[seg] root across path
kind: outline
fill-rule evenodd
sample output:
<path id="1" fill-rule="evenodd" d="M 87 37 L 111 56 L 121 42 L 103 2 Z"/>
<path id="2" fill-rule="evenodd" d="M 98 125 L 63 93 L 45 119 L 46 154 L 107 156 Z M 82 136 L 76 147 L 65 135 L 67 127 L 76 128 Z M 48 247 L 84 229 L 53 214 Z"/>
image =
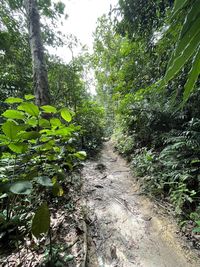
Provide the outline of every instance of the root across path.
<path id="1" fill-rule="evenodd" d="M 178 230 L 175 223 L 169 216 L 162 214 L 158 207 L 146 197 L 141 194 L 135 179 L 131 174 L 130 169 L 126 162 L 123 158 L 113 151 L 113 145 L 110 141 L 105 143 L 100 157 L 98 161 L 91 161 L 86 162 L 83 172 L 85 183 L 83 191 L 86 200 L 87 212 L 87 230 L 88 234 L 87 267 L 131 267 L 135 266 L 146 267 L 196 267 L 200 266 L 200 261 L 196 254 L 189 249 L 177 234 Z"/>

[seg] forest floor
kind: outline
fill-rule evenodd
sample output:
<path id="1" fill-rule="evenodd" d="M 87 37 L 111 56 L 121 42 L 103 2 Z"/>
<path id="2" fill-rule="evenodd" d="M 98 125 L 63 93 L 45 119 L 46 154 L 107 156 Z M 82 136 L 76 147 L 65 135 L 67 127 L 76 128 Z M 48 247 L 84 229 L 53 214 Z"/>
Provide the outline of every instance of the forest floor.
<path id="1" fill-rule="evenodd" d="M 84 194 L 88 211 L 87 217 L 88 233 L 87 267 L 130 267 L 134 266 L 149 267 L 195 267 L 200 266 L 200 260 L 197 255 L 180 236 L 180 232 L 175 221 L 164 209 L 157 205 L 143 194 L 140 191 L 137 181 L 132 175 L 129 167 L 125 160 L 114 151 L 114 145 L 110 141 L 105 143 L 101 154 L 98 160 L 90 160 L 86 162 L 83 170 L 84 182 L 83 194 Z"/>

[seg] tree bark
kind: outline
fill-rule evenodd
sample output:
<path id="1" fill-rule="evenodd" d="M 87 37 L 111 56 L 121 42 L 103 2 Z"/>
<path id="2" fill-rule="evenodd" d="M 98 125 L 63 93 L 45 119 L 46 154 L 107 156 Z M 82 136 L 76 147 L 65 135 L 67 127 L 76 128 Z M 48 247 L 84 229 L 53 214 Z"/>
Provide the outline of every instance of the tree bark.
<path id="1" fill-rule="evenodd" d="M 50 104 L 50 95 L 49 88 L 48 79 L 45 60 L 44 53 L 44 49 L 41 36 L 40 22 L 40 18 L 37 5 L 37 0 L 25 0 L 25 7 L 27 15 L 28 25 L 29 39 L 32 58 L 33 78 L 34 92 L 36 99 L 36 103 L 38 106 Z"/>

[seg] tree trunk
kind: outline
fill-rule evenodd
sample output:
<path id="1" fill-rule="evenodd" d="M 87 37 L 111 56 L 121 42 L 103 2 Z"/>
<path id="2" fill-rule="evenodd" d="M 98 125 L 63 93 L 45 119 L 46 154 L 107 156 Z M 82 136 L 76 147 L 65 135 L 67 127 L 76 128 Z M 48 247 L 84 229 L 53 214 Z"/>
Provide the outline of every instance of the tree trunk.
<path id="1" fill-rule="evenodd" d="M 49 104 L 50 102 L 50 95 L 48 81 L 46 66 L 44 55 L 44 49 L 41 36 L 40 23 L 40 18 L 37 6 L 37 0 L 25 0 L 25 7 L 27 15 L 28 24 L 29 38 L 31 53 L 32 57 L 33 77 L 34 92 L 36 99 L 36 103 L 38 106 L 43 105 Z"/>

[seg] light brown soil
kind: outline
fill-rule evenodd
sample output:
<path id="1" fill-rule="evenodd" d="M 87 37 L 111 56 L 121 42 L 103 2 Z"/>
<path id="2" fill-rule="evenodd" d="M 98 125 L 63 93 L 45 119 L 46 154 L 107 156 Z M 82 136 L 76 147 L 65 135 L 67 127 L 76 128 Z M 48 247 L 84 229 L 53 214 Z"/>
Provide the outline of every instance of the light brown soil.
<path id="1" fill-rule="evenodd" d="M 85 180 L 84 192 L 87 204 L 89 222 L 90 226 L 88 230 L 89 234 L 88 241 L 88 267 L 131 267 L 135 266 L 146 267 L 196 267 L 200 266 L 200 260 L 194 252 L 187 248 L 186 244 L 177 234 L 178 230 L 174 221 L 168 215 L 162 215 L 157 206 L 146 197 L 141 194 L 135 180 L 130 173 L 130 169 L 124 160 L 117 153 L 113 152 L 113 146 L 111 142 L 107 142 L 104 146 L 101 157 L 98 161 L 88 161 L 85 165 L 83 172 Z"/>

